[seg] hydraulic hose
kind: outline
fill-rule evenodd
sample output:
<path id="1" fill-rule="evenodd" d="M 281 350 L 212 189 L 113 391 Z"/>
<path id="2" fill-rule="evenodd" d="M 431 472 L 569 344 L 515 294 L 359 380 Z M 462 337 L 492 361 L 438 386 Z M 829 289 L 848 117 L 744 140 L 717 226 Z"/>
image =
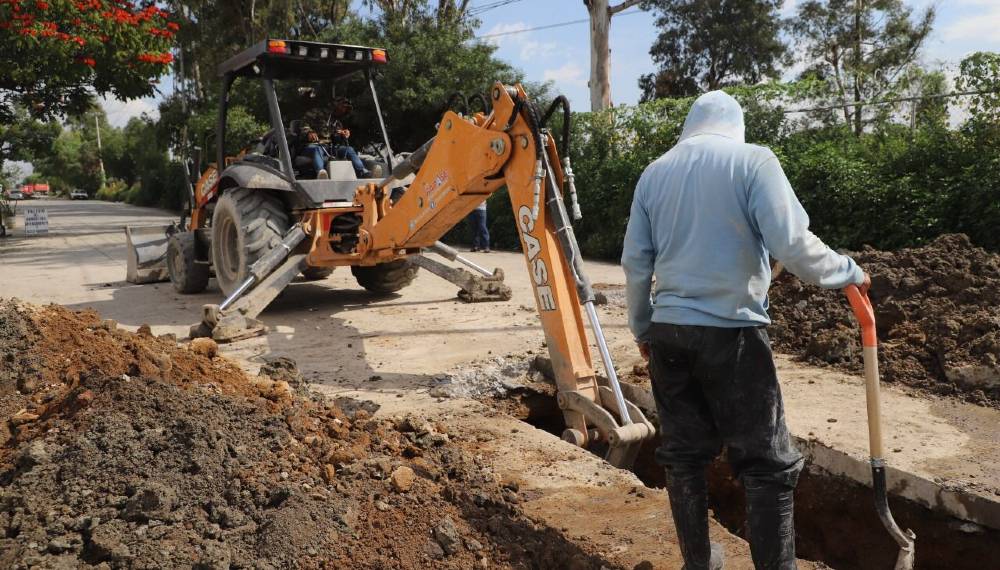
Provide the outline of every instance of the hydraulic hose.
<path id="1" fill-rule="evenodd" d="M 546 127 L 549 121 L 554 114 L 558 107 L 562 107 L 563 111 L 562 136 L 559 147 L 560 156 L 568 157 L 570 145 L 570 134 L 571 112 L 570 104 L 567 98 L 562 95 L 558 95 L 553 101 L 544 115 L 541 120 L 541 126 Z"/>
<path id="2" fill-rule="evenodd" d="M 471 104 L 474 101 L 479 101 L 482 106 L 482 110 L 485 115 L 489 115 L 492 110 L 489 100 L 484 94 L 480 93 L 475 93 L 468 98 L 469 110 L 471 114 L 472 109 Z"/>
<path id="3" fill-rule="evenodd" d="M 466 116 L 469 112 L 469 106 L 468 101 L 463 93 L 459 92 L 453 92 L 447 101 L 444 109 L 445 111 L 454 109 L 456 101 L 462 104 L 460 112 Z"/>
<path id="4" fill-rule="evenodd" d="M 533 221 L 538 219 L 540 209 L 541 184 L 545 177 L 544 161 L 544 147 L 540 124 L 538 117 L 537 108 L 532 101 L 524 101 L 525 116 L 535 144 L 536 158 L 534 176 L 533 206 L 531 212 Z"/>
<path id="5" fill-rule="evenodd" d="M 582 213 L 579 204 L 577 192 L 575 185 L 575 176 L 573 172 L 569 153 L 570 147 L 571 109 L 568 99 L 564 95 L 560 95 L 555 98 L 542 118 L 541 123 L 543 129 L 559 107 L 563 109 L 562 136 L 559 147 L 565 180 L 568 190 L 573 220 L 582 220 Z"/>

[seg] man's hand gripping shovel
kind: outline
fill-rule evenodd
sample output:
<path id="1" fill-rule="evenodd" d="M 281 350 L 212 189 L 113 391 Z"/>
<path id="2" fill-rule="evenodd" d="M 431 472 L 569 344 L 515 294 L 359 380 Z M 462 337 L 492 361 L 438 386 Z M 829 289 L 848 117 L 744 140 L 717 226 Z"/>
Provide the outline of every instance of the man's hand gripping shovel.
<path id="1" fill-rule="evenodd" d="M 876 325 L 873 308 L 867 294 L 862 292 L 856 285 L 849 285 L 844 290 L 862 331 L 862 339 L 869 435 L 869 440 L 875 507 L 883 525 L 899 546 L 900 550 L 895 566 L 895 570 L 912 570 L 914 565 L 915 543 L 915 533 L 911 530 L 902 531 L 895 521 L 889 509 L 887 493 L 886 474 L 882 434 L 880 402 L 880 385 L 878 363 Z"/>

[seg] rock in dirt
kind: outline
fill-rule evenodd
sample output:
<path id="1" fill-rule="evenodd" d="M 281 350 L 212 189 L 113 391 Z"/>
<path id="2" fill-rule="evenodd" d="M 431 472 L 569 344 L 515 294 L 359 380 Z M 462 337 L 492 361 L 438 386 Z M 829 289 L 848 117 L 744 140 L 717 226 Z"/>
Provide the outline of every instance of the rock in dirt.
<path id="1" fill-rule="evenodd" d="M 36 440 L 24 447 L 22 451 L 18 456 L 15 465 L 21 469 L 30 469 L 46 462 L 50 459 L 50 455 L 47 450 L 43 441 Z"/>
<path id="2" fill-rule="evenodd" d="M 18 391 L 24 394 L 30 394 L 34 392 L 38 386 L 39 382 L 37 377 L 25 375 L 17 378 L 16 386 Z"/>
<path id="3" fill-rule="evenodd" d="M 267 377 L 276 382 L 281 381 L 285 382 L 289 385 L 296 388 L 303 385 L 304 381 L 295 361 L 289 357 L 283 356 L 276 357 L 267 357 L 258 374 Z"/>
<path id="4" fill-rule="evenodd" d="M 131 557 L 131 553 L 129 549 L 122 541 L 129 529 L 128 525 L 120 519 L 116 519 L 96 527 L 91 533 L 85 549 L 86 555 L 97 563 L 108 562 L 116 566 L 120 565 Z"/>
<path id="5" fill-rule="evenodd" d="M 217 343 L 213 340 L 209 338 L 196 338 L 191 341 L 190 346 L 191 351 L 199 355 L 209 358 L 213 358 L 218 354 L 219 348 Z"/>
<path id="6" fill-rule="evenodd" d="M 393 489 L 397 492 L 405 492 L 409 491 L 413 484 L 415 479 L 415 474 L 412 468 L 405 466 L 399 466 L 390 474 L 390 481 Z"/>
<path id="7" fill-rule="evenodd" d="M 448 556 L 458 553 L 462 548 L 462 540 L 456 527 L 454 521 L 450 518 L 444 518 L 438 525 L 434 527 L 433 534 L 434 538 Z"/>
<path id="8" fill-rule="evenodd" d="M 172 488 L 154 481 L 144 483 L 126 503 L 124 513 L 126 519 L 135 520 L 161 519 L 169 516 L 177 501 L 176 491 Z"/>

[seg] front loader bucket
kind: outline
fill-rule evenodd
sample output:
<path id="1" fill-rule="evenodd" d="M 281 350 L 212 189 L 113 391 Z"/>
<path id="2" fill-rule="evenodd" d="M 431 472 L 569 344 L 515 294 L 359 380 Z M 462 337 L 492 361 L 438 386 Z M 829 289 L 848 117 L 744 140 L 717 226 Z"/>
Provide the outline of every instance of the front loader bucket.
<path id="1" fill-rule="evenodd" d="M 127 246 L 127 263 L 126 282 L 140 284 L 167 281 L 169 278 L 166 261 L 167 245 L 171 226 L 126 226 L 125 230 Z"/>

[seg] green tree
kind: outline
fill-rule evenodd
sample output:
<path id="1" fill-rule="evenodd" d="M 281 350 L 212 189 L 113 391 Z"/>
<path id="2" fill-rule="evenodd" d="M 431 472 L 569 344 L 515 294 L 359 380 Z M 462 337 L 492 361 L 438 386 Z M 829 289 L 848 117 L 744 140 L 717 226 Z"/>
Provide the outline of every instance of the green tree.
<path id="1" fill-rule="evenodd" d="M 956 81 L 956 87 L 963 91 L 979 91 L 980 93 L 971 97 L 969 110 L 973 122 L 981 126 L 992 125 L 995 129 L 1000 122 L 1000 53 L 992 52 L 977 52 L 963 59 L 959 66 L 960 74 Z"/>
<path id="2" fill-rule="evenodd" d="M 937 70 L 929 70 L 916 66 L 911 66 L 902 81 L 905 88 L 904 92 L 910 96 L 922 98 L 908 103 L 908 108 L 903 107 L 903 113 L 909 116 L 911 130 L 919 127 L 941 129 L 947 128 L 949 119 L 949 110 L 948 99 L 943 96 L 948 93 L 950 84 L 944 72 Z"/>
<path id="3" fill-rule="evenodd" d="M 93 123 L 93 112 L 89 117 L 85 116 L 67 121 L 66 128 L 62 129 L 49 147 L 34 154 L 30 159 L 39 178 L 48 182 L 56 192 L 65 193 L 77 188 L 85 190 L 92 194 L 98 190 L 101 184 L 100 158 L 96 145 L 96 132 Z M 104 129 L 108 131 L 109 127 L 105 122 Z M 102 117 L 104 112 L 98 111 Z"/>
<path id="4" fill-rule="evenodd" d="M 250 2 L 231 0 L 209 3 L 198 0 L 175 0 L 174 4 L 180 17 L 187 23 L 179 32 L 177 38 L 179 57 L 176 73 L 182 91 L 191 100 L 198 103 L 217 96 L 219 81 L 216 74 L 218 64 L 253 44 L 268 38 L 295 39 L 313 39 L 339 25 L 350 15 L 350 0 L 265 0 Z"/>
<path id="5" fill-rule="evenodd" d="M 798 43 L 803 60 L 808 66 L 803 75 L 827 80 L 830 92 L 844 104 L 842 110 L 844 121 L 852 127 L 856 136 L 860 136 L 870 119 L 866 117 L 867 106 L 845 104 L 879 99 L 894 93 L 904 85 L 905 71 L 917 58 L 934 22 L 935 8 L 930 6 L 913 18 L 913 11 L 900 0 L 808 0 L 798 5 L 795 18 L 791 20 L 791 29 Z"/>
<path id="6" fill-rule="evenodd" d="M 8 0 L 0 4 L 0 67 L 0 122 L 7 122 L 14 116 L 14 106 L 20 105 L 36 116 L 50 117 L 81 112 L 89 106 L 93 94 L 112 94 L 121 99 L 153 95 L 155 80 L 167 71 L 172 58 L 169 49 L 178 25 L 169 20 L 169 14 L 148 1 L 139 6 L 127 1 L 101 0 Z"/>
<path id="7" fill-rule="evenodd" d="M 411 15 L 407 23 L 390 21 L 384 17 L 374 21 L 358 22 L 338 35 L 339 41 L 384 47 L 389 55 L 389 64 L 380 69 L 377 84 L 380 100 L 393 143 L 397 150 L 411 150 L 433 136 L 435 126 L 450 95 L 456 92 L 470 94 L 486 92 L 495 80 L 513 83 L 523 80 L 522 74 L 508 64 L 494 57 L 495 46 L 474 40 L 474 23 L 460 20 L 440 20 L 434 12 L 422 12 Z M 368 132 L 359 133 L 364 137 L 376 140 L 381 139 L 370 97 L 362 93 L 368 88 L 358 81 L 341 87 L 339 92 L 353 96 L 355 112 L 351 120 L 356 129 L 366 124 Z"/>
<path id="8" fill-rule="evenodd" d="M 376 82 L 383 111 L 395 150 L 413 149 L 431 136 L 447 98 L 456 91 L 469 93 L 484 92 L 494 81 L 517 82 L 524 77 L 513 68 L 494 57 L 495 46 L 474 40 L 474 31 L 479 22 L 464 16 L 468 4 L 461 1 L 437 0 L 432 4 L 426 0 L 416 0 L 409 2 L 371 3 L 377 16 L 365 20 L 346 14 L 343 19 L 325 26 L 313 40 L 383 47 L 389 52 L 389 64 L 378 69 Z M 201 100 L 183 94 L 170 98 L 161 105 L 161 129 L 168 131 L 172 147 L 178 150 L 184 128 L 192 143 L 204 147 L 213 145 L 217 93 L 214 85 Z M 339 83 L 317 82 L 314 86 L 321 100 L 328 100 L 334 91 L 353 100 L 354 112 L 348 120 L 355 146 L 382 139 L 367 83 L 361 75 Z M 230 130 L 227 147 L 238 141 L 244 144 L 253 138 L 246 132 L 233 136 L 234 128 L 257 129 L 255 137 L 267 130 L 267 109 L 258 83 L 242 79 L 234 85 L 231 97 Z M 302 117 L 307 108 L 295 90 L 302 82 L 286 81 L 277 85 L 285 121 Z M 228 58 L 246 47 L 233 41 L 225 50 L 210 50 L 209 61 Z M 272 37 L 289 36 L 283 31 L 270 31 Z M 533 94 L 545 93 L 536 86 Z M 194 53 L 203 54 L 203 44 Z M 186 64 L 185 69 L 191 74 L 192 67 Z"/>
<path id="9" fill-rule="evenodd" d="M 787 55 L 787 47 L 780 37 L 781 22 L 778 12 L 781 0 L 644 0 L 643 8 L 655 12 L 659 34 L 649 52 L 659 69 L 654 73 L 642 76 L 639 82 L 645 100 L 667 97 L 689 96 L 704 91 L 741 83 L 754 84 L 766 78 L 776 78 L 779 65 Z"/>
<path id="10" fill-rule="evenodd" d="M 61 131 L 59 124 L 53 121 L 43 122 L 32 117 L 23 107 L 18 106 L 11 109 L 9 117 L 5 120 L 0 120 L 0 169 L 4 166 L 5 162 L 11 160 L 31 161 L 33 157 L 46 151 Z"/>

